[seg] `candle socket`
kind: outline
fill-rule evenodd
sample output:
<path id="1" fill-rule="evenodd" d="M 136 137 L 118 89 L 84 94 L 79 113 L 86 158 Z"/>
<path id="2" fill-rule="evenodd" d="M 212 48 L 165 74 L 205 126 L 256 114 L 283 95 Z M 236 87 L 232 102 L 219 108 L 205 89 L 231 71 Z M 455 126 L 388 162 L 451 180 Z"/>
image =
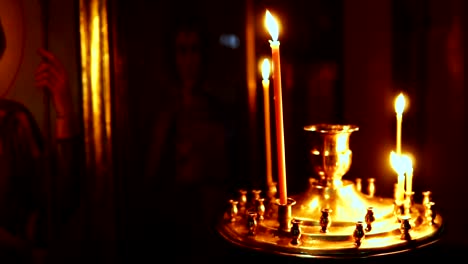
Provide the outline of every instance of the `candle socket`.
<path id="1" fill-rule="evenodd" d="M 432 192 L 430 191 L 426 191 L 422 193 L 423 195 L 423 197 L 422 204 L 425 205 L 431 202 L 431 196 Z"/>
<path id="2" fill-rule="evenodd" d="M 239 197 L 238 204 L 240 208 L 239 207 L 239 212 L 242 214 L 244 214 L 246 209 L 247 199 L 247 190 L 243 189 L 240 189 L 239 192 L 240 196 Z"/>
<path id="3" fill-rule="evenodd" d="M 238 215 L 239 210 L 238 209 L 237 204 L 238 206 L 238 201 L 236 200 L 232 200 L 233 199 L 229 200 L 229 202 L 231 205 L 229 212 L 230 221 L 233 222 L 235 222 Z"/>
<path id="4" fill-rule="evenodd" d="M 376 189 L 375 184 L 375 178 L 369 178 L 368 181 L 368 193 L 369 197 L 374 197 Z"/>
<path id="5" fill-rule="evenodd" d="M 401 217 L 401 224 L 400 228 L 401 234 L 401 240 L 411 240 L 412 238 L 410 234 L 410 229 L 412 228 L 410 222 L 411 217 L 407 215 Z"/>
<path id="6" fill-rule="evenodd" d="M 296 204 L 295 200 L 291 198 L 287 198 L 287 204 L 280 204 L 280 200 L 278 199 L 276 200 L 278 207 L 278 215 L 279 231 L 282 232 L 290 232 L 291 227 L 292 213 L 292 206 Z"/>
<path id="7" fill-rule="evenodd" d="M 357 191 L 360 192 L 362 191 L 362 179 L 360 178 L 356 178 L 355 181 L 356 182 L 355 185 Z"/>
<path id="8" fill-rule="evenodd" d="M 360 247 L 363 239 L 365 236 L 365 232 L 363 227 L 363 223 L 362 221 L 358 221 L 356 224 L 356 227 L 353 233 L 353 237 L 355 244 L 356 247 Z"/>
<path id="9" fill-rule="evenodd" d="M 264 202 L 265 198 L 259 198 L 257 201 L 257 210 L 256 208 L 257 213 L 257 217 L 258 221 L 262 221 L 264 220 L 264 216 L 266 209 Z"/>
<path id="10" fill-rule="evenodd" d="M 255 189 L 253 190 L 252 191 L 252 196 L 251 203 L 252 205 L 256 205 L 256 204 L 258 200 L 259 199 L 260 199 L 262 190 Z"/>
<path id="11" fill-rule="evenodd" d="M 258 224 L 257 219 L 257 213 L 253 211 L 248 211 L 247 213 L 248 217 L 247 218 L 247 222 L 248 236 L 255 236 Z"/>
<path id="12" fill-rule="evenodd" d="M 291 245 L 296 246 L 300 245 L 301 243 L 301 228 L 300 226 L 303 220 L 293 219 L 291 221 L 292 226 L 290 231 L 291 233 L 292 239 L 290 243 Z"/>

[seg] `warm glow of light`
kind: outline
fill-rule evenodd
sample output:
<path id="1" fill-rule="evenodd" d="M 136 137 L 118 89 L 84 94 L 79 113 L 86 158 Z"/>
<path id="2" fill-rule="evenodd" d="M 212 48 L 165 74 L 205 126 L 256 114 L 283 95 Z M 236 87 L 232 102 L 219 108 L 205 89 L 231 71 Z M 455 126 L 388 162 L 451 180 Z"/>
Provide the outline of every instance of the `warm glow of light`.
<path id="1" fill-rule="evenodd" d="M 395 101 L 395 112 L 399 115 L 401 115 L 403 112 L 405 108 L 405 98 L 403 94 L 401 92 L 397 97 Z"/>
<path id="2" fill-rule="evenodd" d="M 276 20 L 267 9 L 266 13 L 265 24 L 272 38 L 272 41 L 276 41 L 278 40 L 279 32 L 279 26 Z"/>
<path id="3" fill-rule="evenodd" d="M 347 150 L 347 151 L 342 152 L 339 154 L 339 158 L 341 165 L 340 163 L 340 167 L 343 167 L 343 170 L 348 170 L 351 163 L 351 150 Z"/>
<path id="4" fill-rule="evenodd" d="M 94 0 L 90 1 L 80 0 L 80 40 L 82 68 L 83 104 L 83 113 L 86 142 L 86 152 L 91 153 L 88 157 L 90 162 L 97 164 L 102 164 L 103 160 L 106 160 L 110 154 L 111 129 L 112 125 L 111 118 L 111 103 L 109 49 L 108 37 L 107 12 L 104 6 L 105 0 Z"/>
<path id="5" fill-rule="evenodd" d="M 311 200 L 308 206 L 309 206 L 309 209 L 312 210 L 318 207 L 319 203 L 319 200 L 316 198 L 315 198 Z"/>
<path id="6" fill-rule="evenodd" d="M 100 37 L 100 19 L 98 15 L 95 15 L 92 20 L 91 48 L 91 66 L 90 64 L 92 74 L 91 77 L 92 88 L 93 98 L 100 98 L 100 89 L 95 87 L 100 87 L 100 82 L 101 78 L 100 73 L 101 73 L 100 68 L 101 64 L 100 61 L 101 57 L 101 53 L 100 44 L 101 46 Z M 99 109 L 100 105 L 99 100 L 93 100 L 93 109 Z"/>
<path id="7" fill-rule="evenodd" d="M 408 155 L 402 155 L 401 157 L 401 161 L 403 165 L 404 171 L 406 173 L 412 173 L 413 171 L 413 163 L 412 158 Z"/>
<path id="8" fill-rule="evenodd" d="M 341 134 L 337 136 L 336 141 L 336 151 L 338 152 L 342 152 L 347 150 L 348 148 L 348 139 L 349 135 L 347 134 Z"/>
<path id="9" fill-rule="evenodd" d="M 402 175 L 405 171 L 405 165 L 402 156 L 398 155 L 393 150 L 390 155 L 390 162 L 393 169 L 400 175 Z"/>
<path id="10" fill-rule="evenodd" d="M 262 74 L 263 80 L 268 80 L 270 76 L 270 70 L 271 68 L 269 60 L 265 58 L 263 61 L 262 65 L 261 69 L 262 67 Z"/>

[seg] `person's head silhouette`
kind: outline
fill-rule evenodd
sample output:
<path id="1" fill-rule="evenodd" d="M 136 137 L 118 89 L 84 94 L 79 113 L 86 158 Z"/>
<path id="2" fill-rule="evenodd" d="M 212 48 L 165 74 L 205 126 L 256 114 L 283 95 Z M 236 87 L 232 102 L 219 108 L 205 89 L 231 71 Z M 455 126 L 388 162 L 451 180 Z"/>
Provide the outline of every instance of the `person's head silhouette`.
<path id="1" fill-rule="evenodd" d="M 200 18 L 191 16 L 189 17 L 185 17 L 175 23 L 175 27 L 171 37 L 172 41 L 174 70 L 176 74 L 176 78 L 184 85 L 192 86 L 202 80 L 207 60 L 207 36 L 205 26 Z"/>

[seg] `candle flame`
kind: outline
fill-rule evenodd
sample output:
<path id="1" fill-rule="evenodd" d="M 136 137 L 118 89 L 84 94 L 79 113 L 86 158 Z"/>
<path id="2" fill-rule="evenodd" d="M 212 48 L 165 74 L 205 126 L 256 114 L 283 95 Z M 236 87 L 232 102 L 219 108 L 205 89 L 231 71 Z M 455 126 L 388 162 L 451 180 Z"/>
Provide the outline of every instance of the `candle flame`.
<path id="1" fill-rule="evenodd" d="M 390 158 L 390 162 L 393 169 L 400 175 L 402 175 L 405 171 L 405 165 L 402 156 L 397 154 L 393 151 L 391 151 Z"/>
<path id="2" fill-rule="evenodd" d="M 268 80 L 270 75 L 270 71 L 271 67 L 268 59 L 265 58 L 263 61 L 262 66 L 262 74 L 263 80 Z"/>
<path id="3" fill-rule="evenodd" d="M 272 38 L 272 41 L 276 41 L 278 40 L 279 32 L 279 27 L 277 22 L 275 19 L 267 9 L 266 13 L 265 24 Z"/>
<path id="4" fill-rule="evenodd" d="M 401 92 L 396 99 L 395 102 L 395 110 L 398 115 L 401 115 L 403 113 L 405 106 L 405 98 L 403 94 Z"/>
<path id="5" fill-rule="evenodd" d="M 399 155 L 392 151 L 390 155 L 390 160 L 392 168 L 399 174 L 408 173 L 412 173 L 413 169 L 413 163 L 412 158 L 408 155 L 404 155 L 406 154 Z"/>
<path id="6" fill-rule="evenodd" d="M 409 155 L 402 155 L 402 162 L 404 167 L 404 171 L 407 173 L 412 173 L 413 170 L 412 159 Z"/>

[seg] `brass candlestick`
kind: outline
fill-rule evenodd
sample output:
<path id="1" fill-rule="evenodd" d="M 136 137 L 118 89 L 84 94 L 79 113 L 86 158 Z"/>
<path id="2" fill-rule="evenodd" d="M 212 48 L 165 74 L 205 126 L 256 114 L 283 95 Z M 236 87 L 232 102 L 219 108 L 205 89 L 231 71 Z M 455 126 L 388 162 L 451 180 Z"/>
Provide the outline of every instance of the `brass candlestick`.
<path id="1" fill-rule="evenodd" d="M 400 253 L 429 245 L 439 240 L 444 223 L 442 217 L 431 207 L 435 204 L 429 198 L 429 192 L 424 192 L 424 200 L 421 204 L 413 201 L 404 205 L 392 198 L 379 197 L 375 189 L 367 194 L 361 192 L 359 186 L 348 180 L 342 179 L 351 166 L 352 152 L 349 148 L 349 139 L 352 132 L 357 131 L 358 127 L 352 125 L 320 124 L 304 128 L 312 136 L 309 158 L 316 175 L 303 180 L 309 184 L 305 191 L 288 197 L 288 204 L 282 205 L 277 202 L 267 204 L 265 211 L 270 213 L 264 215 L 262 221 L 253 221 L 253 216 L 257 220 L 263 211 L 237 216 L 237 221 L 232 222 L 231 212 L 226 212 L 217 227 L 220 234 L 228 241 L 237 246 L 268 253 L 305 258 L 360 258 Z M 360 177 L 369 179 L 373 177 Z"/>

